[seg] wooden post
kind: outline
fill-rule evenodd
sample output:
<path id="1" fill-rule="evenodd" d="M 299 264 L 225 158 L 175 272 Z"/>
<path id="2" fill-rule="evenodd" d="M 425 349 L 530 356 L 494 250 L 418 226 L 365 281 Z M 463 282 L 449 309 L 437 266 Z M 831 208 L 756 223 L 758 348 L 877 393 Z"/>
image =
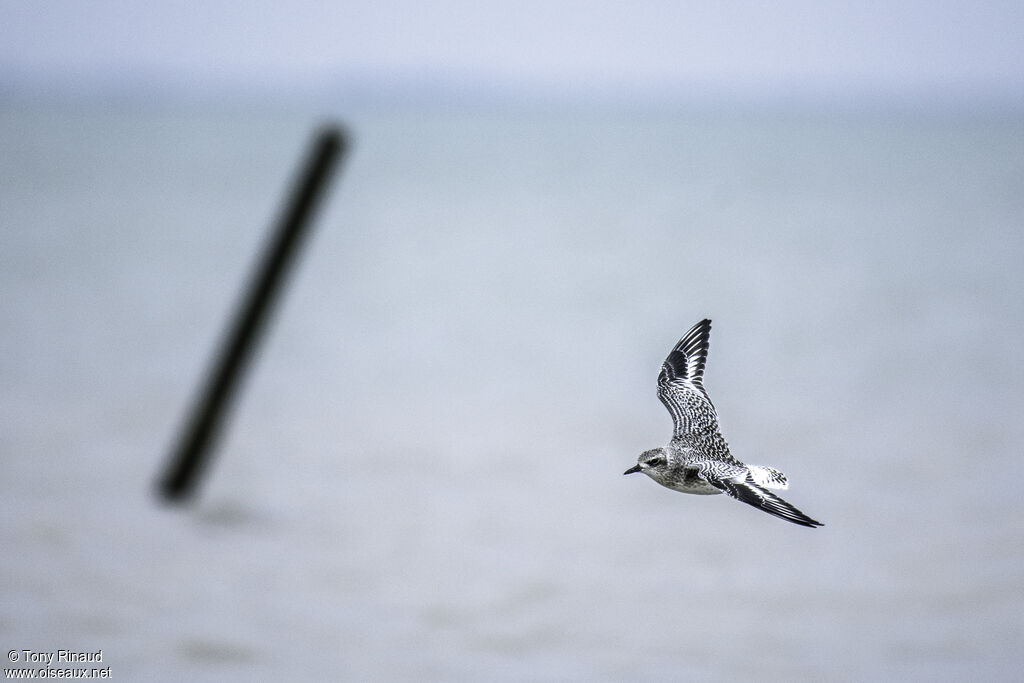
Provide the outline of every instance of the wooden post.
<path id="1" fill-rule="evenodd" d="M 166 470 L 159 482 L 159 493 L 168 501 L 178 502 L 192 497 L 202 472 L 207 464 L 236 389 L 265 327 L 269 311 L 279 295 L 285 277 L 329 182 L 333 170 L 346 148 L 346 136 L 338 126 L 327 126 L 319 131 L 305 166 L 245 292 L 207 378 L 191 409 Z"/>

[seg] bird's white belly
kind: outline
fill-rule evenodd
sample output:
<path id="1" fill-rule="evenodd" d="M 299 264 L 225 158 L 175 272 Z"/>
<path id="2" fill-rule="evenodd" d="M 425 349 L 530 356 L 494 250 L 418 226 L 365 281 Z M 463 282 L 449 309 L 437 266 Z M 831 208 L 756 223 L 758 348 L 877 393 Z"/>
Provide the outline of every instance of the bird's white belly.
<path id="1" fill-rule="evenodd" d="M 687 481 L 678 481 L 667 484 L 663 484 L 667 487 L 680 492 L 699 495 L 711 495 L 723 493 L 721 490 L 700 479 L 695 479 Z"/>

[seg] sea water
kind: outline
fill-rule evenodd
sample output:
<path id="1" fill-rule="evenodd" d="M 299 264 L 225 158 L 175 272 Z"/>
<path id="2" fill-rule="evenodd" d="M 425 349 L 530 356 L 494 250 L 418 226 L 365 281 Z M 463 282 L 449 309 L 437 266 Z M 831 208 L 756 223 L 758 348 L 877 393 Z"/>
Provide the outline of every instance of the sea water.
<path id="1" fill-rule="evenodd" d="M 522 110 L 421 107 L 326 112 L 347 122 L 354 144 L 278 309 L 194 505 L 176 509 L 159 503 L 153 487 L 321 115 L 196 108 L 9 106 L 0 112 L 0 584 L 0 642 L 10 650 L 103 652 L 103 663 L 120 680 L 248 680 L 287 676 L 340 680 L 865 680 L 1018 676 L 1024 630 L 1023 369 L 1018 357 L 1024 329 L 1024 119 L 1018 114 L 900 115 L 787 112 Z M 654 394 L 657 369 L 677 338 L 703 316 L 714 319 L 705 382 L 735 456 L 788 474 L 787 500 L 827 525 L 817 531 L 791 525 L 727 498 L 684 496 L 622 473 L 641 451 L 667 442 L 672 422 Z"/>

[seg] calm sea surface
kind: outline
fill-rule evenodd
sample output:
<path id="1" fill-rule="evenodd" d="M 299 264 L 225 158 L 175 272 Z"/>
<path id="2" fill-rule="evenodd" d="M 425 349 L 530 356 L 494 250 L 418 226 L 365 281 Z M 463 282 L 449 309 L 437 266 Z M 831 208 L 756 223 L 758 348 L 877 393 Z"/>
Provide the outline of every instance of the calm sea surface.
<path id="1" fill-rule="evenodd" d="M 179 510 L 158 504 L 152 487 L 318 117 L 176 110 L 73 111 L 38 106 L 0 109 L 0 642 L 6 649 L 103 651 L 103 662 L 119 680 L 817 680 L 1013 680 L 1024 667 L 1024 362 L 1024 118 L 1010 117 L 520 113 L 452 113 L 434 109 L 345 114 L 355 143 L 262 348 L 196 505 Z M 679 336 L 702 316 L 715 320 L 705 381 L 736 457 L 788 473 L 788 500 L 827 526 L 817 531 L 791 525 L 723 497 L 684 496 L 622 473 L 642 450 L 665 443 L 672 423 L 654 393 L 659 364 Z"/>

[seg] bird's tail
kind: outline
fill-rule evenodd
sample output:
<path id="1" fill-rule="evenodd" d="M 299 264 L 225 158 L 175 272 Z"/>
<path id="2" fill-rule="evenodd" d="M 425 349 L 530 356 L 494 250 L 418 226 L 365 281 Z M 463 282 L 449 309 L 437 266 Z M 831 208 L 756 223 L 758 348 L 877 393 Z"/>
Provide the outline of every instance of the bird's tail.
<path id="1" fill-rule="evenodd" d="M 788 487 L 788 481 L 785 475 L 776 469 L 768 466 L 749 465 L 750 476 L 757 485 L 767 489 L 786 490 Z"/>

